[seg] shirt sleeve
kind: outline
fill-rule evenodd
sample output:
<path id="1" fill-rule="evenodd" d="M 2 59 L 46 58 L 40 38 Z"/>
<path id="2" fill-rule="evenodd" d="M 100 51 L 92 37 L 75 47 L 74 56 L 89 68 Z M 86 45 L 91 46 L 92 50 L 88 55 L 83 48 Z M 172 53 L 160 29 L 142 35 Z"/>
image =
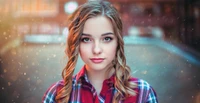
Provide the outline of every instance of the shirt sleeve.
<path id="1" fill-rule="evenodd" d="M 138 80 L 139 94 L 138 103 L 158 103 L 157 96 L 155 90 L 151 87 L 153 86 L 149 86 L 151 85 L 145 81 L 141 79 Z"/>
<path id="2" fill-rule="evenodd" d="M 147 102 L 145 103 L 158 103 L 157 96 L 155 90 L 150 86 L 149 92 L 147 98 Z"/>
<path id="3" fill-rule="evenodd" d="M 56 89 L 59 83 L 58 82 L 49 87 L 43 97 L 42 102 L 43 103 L 56 103 L 55 99 L 57 92 L 57 90 Z"/>

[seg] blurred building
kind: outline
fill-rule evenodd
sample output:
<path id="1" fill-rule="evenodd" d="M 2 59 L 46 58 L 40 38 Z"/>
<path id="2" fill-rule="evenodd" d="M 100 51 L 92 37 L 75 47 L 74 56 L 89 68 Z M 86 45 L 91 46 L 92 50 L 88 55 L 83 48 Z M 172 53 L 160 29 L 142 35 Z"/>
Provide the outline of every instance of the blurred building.
<path id="1" fill-rule="evenodd" d="M 9 33 L 6 31 L 7 34 L 12 34 L 17 35 L 23 37 L 24 41 L 33 42 L 43 43 L 55 41 L 53 42 L 64 42 L 65 40 L 66 39 L 62 37 L 67 35 L 67 18 L 70 13 L 79 5 L 87 1 L 85 0 L 78 0 L 74 1 L 66 0 L 2 0 L 0 4 L 0 13 L 3 14 L 1 18 L 1 20 L 6 21 L 3 25 L 9 25 Z M 5 32 L 5 29 L 1 29 L 2 33 Z M 5 37 L 2 37 L 3 39 L 9 35 L 5 35 Z M 7 20 L 8 18 L 9 16 L 9 20 Z"/>
<path id="2" fill-rule="evenodd" d="M 188 45 L 200 51 L 200 1 L 198 0 L 108 0 L 114 3 L 119 10 L 122 16 L 124 23 L 124 29 L 125 27 L 124 35 L 132 35 L 149 36 L 147 37 L 156 36 L 169 40 L 174 41 Z"/>
<path id="3" fill-rule="evenodd" d="M 152 37 L 156 37 L 169 40 L 177 41 L 181 43 L 186 44 L 195 48 L 199 48 L 200 38 L 200 2 L 199 0 L 108 0 L 113 3 L 119 11 L 123 20 L 124 26 L 124 35 L 143 36 Z M 3 35 L 4 33 L 4 38 L 8 37 L 8 32 L 12 32 L 16 35 L 35 36 L 33 35 L 51 36 L 48 38 L 55 36 L 58 40 L 58 41 L 62 39 L 61 35 L 67 35 L 67 21 L 66 23 L 67 16 L 71 13 L 67 11 L 72 9 L 77 5 L 68 5 L 69 2 L 76 2 L 79 6 L 88 0 L 1 0 L 0 3 L 1 23 L 0 30 Z M 7 32 L 5 28 L 10 28 Z"/>

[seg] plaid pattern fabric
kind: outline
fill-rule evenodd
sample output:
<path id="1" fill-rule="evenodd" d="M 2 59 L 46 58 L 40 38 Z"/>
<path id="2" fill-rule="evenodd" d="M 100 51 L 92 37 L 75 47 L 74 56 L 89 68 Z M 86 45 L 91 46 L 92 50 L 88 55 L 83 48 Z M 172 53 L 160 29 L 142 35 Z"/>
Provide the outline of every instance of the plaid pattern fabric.
<path id="1" fill-rule="evenodd" d="M 112 99 L 113 97 L 116 92 L 116 88 L 114 88 L 114 82 L 115 84 L 114 75 L 107 79 L 103 82 L 103 86 L 101 91 L 99 95 L 96 93 L 95 88 L 91 85 L 85 72 L 85 68 L 83 67 L 79 73 L 73 77 L 72 85 L 72 89 L 69 101 L 69 103 L 112 103 Z M 137 95 L 135 96 L 131 96 L 122 101 L 119 102 L 122 103 L 158 103 L 156 94 L 154 90 L 146 81 L 140 79 L 134 78 L 132 78 L 129 80 L 137 84 L 138 84 L 138 88 L 134 89 L 137 93 Z M 43 98 L 43 99 L 42 103 L 56 103 L 55 98 L 57 94 L 57 92 L 64 86 L 64 82 L 65 81 L 61 80 L 51 86 L 46 92 Z"/>

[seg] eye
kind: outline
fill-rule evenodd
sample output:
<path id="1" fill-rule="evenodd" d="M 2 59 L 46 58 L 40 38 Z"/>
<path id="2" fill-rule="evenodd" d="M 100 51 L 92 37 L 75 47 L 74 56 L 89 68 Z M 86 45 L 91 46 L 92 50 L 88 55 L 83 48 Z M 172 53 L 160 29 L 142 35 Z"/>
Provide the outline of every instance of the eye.
<path id="1" fill-rule="evenodd" d="M 112 38 L 110 37 L 106 37 L 105 36 L 104 41 L 108 42 L 112 40 Z"/>
<path id="2" fill-rule="evenodd" d="M 86 38 L 82 38 L 81 41 L 84 42 L 90 42 L 91 41 L 90 38 L 84 37 Z"/>

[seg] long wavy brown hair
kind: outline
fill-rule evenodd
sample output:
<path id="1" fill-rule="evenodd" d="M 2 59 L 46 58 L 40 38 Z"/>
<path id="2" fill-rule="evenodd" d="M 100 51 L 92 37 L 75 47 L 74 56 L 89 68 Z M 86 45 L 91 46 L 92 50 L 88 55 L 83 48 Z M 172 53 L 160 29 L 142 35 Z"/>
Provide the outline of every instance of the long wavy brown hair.
<path id="1" fill-rule="evenodd" d="M 67 41 L 67 45 L 66 52 L 68 59 L 68 61 L 64 69 L 63 68 L 62 76 L 64 80 L 64 87 L 59 91 L 57 96 L 56 97 L 56 101 L 59 103 L 68 103 L 72 89 L 72 78 L 77 61 L 79 53 L 79 50 L 80 40 L 83 30 L 85 22 L 89 19 L 95 17 L 100 16 L 104 16 L 108 18 L 112 23 L 113 29 L 114 29 L 114 33 L 117 38 L 117 43 L 118 43 L 115 60 L 114 59 L 115 77 L 115 81 L 116 81 L 114 85 L 117 91 L 113 98 L 113 103 L 117 103 L 122 100 L 126 99 L 128 96 L 132 96 L 136 95 L 136 91 L 132 90 L 138 86 L 134 83 L 129 81 L 131 75 L 130 73 L 130 69 L 126 64 L 126 59 L 124 53 L 124 44 L 122 32 L 122 22 L 118 12 L 113 5 L 106 1 L 90 1 L 82 5 L 70 16 L 69 21 L 69 32 Z"/>

